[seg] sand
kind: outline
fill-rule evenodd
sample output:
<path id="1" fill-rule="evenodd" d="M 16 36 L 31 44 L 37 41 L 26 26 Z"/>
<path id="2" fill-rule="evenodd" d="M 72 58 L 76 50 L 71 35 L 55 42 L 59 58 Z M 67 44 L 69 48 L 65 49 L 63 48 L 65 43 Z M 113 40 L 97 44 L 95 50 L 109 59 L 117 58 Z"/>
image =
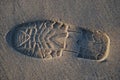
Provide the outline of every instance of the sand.
<path id="1" fill-rule="evenodd" d="M 0 80 L 120 80 L 120 35 L 120 4 L 119 6 L 120 2 L 119 0 L 1 0 L 0 3 Z M 63 23 L 74 26 L 72 27 L 75 28 L 81 28 L 98 31 L 103 31 L 101 32 L 106 33 L 109 38 L 110 41 L 109 46 L 109 50 L 107 46 L 107 52 L 108 54 L 105 60 L 98 62 L 100 61 L 78 57 L 78 53 L 76 53 L 73 51 L 63 50 L 62 55 L 62 56 L 57 57 L 49 59 L 45 59 L 37 58 L 30 56 L 24 55 L 20 52 L 16 50 L 10 44 L 9 46 L 9 41 L 11 41 L 11 39 L 5 37 L 8 35 L 9 31 L 13 29 L 16 25 L 35 21 L 39 21 L 37 20 L 49 20 L 60 21 Z M 71 43 L 70 43 L 66 38 L 66 43 L 69 44 L 73 44 Z M 72 49 L 75 50 L 74 46 Z M 74 42 L 74 37 L 72 41 Z"/>

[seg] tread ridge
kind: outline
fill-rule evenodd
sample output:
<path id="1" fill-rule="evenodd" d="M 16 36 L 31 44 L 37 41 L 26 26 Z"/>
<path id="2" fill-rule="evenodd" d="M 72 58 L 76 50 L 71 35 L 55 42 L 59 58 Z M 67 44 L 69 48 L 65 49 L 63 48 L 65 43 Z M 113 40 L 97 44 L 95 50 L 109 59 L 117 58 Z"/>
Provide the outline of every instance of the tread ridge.
<path id="1" fill-rule="evenodd" d="M 60 27 L 64 24 L 61 22 L 53 21 L 48 21 L 50 20 L 46 21 L 36 22 L 27 23 L 24 25 L 25 24 L 20 25 L 20 27 L 15 29 L 17 29 L 19 30 L 14 32 L 19 33 L 14 36 L 14 43 L 12 44 L 15 44 L 15 49 L 26 55 L 32 56 L 35 57 L 45 58 L 58 57 L 57 56 L 58 51 L 61 51 L 60 55 L 61 53 L 62 55 L 62 49 L 66 47 L 62 46 L 64 45 L 57 41 L 57 35 L 58 37 L 58 38 L 62 38 L 63 40 L 64 41 L 65 41 L 66 37 L 66 34 L 65 36 L 61 35 L 64 34 L 68 31 L 66 30 L 61 30 L 61 28 Z M 49 57 L 48 56 L 46 57 L 45 55 L 48 55 L 49 53 Z M 16 45 L 19 45 L 19 47 L 16 47 Z M 19 32 L 19 31 L 23 33 L 22 34 L 20 33 Z M 65 28 L 68 26 L 64 26 Z M 16 43 L 18 42 L 21 44 Z M 17 39 L 15 38 L 18 37 Z M 65 42 L 61 42 L 64 43 L 65 43 Z M 58 56 L 60 56 L 59 54 Z M 51 53 L 53 54 L 50 54 Z"/>

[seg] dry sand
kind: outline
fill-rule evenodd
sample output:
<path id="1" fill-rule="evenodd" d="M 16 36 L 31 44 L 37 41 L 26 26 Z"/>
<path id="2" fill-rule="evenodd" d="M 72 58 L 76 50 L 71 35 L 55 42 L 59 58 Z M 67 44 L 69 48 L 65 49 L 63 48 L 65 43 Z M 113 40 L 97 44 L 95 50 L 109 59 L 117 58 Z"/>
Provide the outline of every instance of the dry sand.
<path id="1" fill-rule="evenodd" d="M 120 80 L 120 4 L 119 6 L 120 2 L 119 0 L 0 0 L 0 80 Z M 17 25 L 23 23 L 34 21 L 36 21 L 37 20 L 58 20 L 69 25 L 74 25 L 74 28 L 79 28 L 77 27 L 93 30 L 105 32 L 109 37 L 110 41 L 110 47 L 108 56 L 107 56 L 105 61 L 101 62 L 99 62 L 96 60 L 87 59 L 78 57 L 76 57 L 77 54 L 73 52 L 64 51 L 62 52 L 63 56 L 50 59 L 43 60 L 45 59 L 36 58 L 28 56 L 21 54 L 8 44 L 8 41 L 6 39 L 7 33 L 13 28 Z"/>

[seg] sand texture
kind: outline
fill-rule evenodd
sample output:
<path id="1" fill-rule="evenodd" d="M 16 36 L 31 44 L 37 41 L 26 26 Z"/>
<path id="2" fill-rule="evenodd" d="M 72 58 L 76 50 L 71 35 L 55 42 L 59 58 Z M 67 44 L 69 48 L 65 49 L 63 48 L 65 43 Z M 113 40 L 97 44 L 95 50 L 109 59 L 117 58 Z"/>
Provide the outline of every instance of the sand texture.
<path id="1" fill-rule="evenodd" d="M 120 0 L 1 0 L 0 3 L 0 80 L 120 80 L 120 4 Z"/>

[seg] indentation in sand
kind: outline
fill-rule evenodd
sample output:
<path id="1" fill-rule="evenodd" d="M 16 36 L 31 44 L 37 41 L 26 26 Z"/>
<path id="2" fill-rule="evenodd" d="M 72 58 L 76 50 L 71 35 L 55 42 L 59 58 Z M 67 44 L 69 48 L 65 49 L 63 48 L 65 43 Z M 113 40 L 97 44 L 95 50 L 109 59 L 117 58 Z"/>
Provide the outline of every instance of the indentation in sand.
<path id="1" fill-rule="evenodd" d="M 27 55 L 33 57 L 45 59 L 51 58 L 58 57 L 62 56 L 62 52 L 63 50 L 71 52 L 74 52 L 78 54 L 77 58 L 82 58 L 86 59 L 102 61 L 106 59 L 109 53 L 110 41 L 110 40 L 107 34 L 100 31 L 96 31 L 80 28 L 73 27 L 59 21 L 46 20 L 44 21 L 37 21 L 25 23 L 18 25 L 13 29 L 12 28 L 11 35 L 11 39 L 7 38 L 10 37 L 9 33 L 8 32 L 8 37 L 6 38 L 9 44 L 10 41 L 8 40 L 11 40 L 11 46 L 16 50 L 25 55 Z"/>

